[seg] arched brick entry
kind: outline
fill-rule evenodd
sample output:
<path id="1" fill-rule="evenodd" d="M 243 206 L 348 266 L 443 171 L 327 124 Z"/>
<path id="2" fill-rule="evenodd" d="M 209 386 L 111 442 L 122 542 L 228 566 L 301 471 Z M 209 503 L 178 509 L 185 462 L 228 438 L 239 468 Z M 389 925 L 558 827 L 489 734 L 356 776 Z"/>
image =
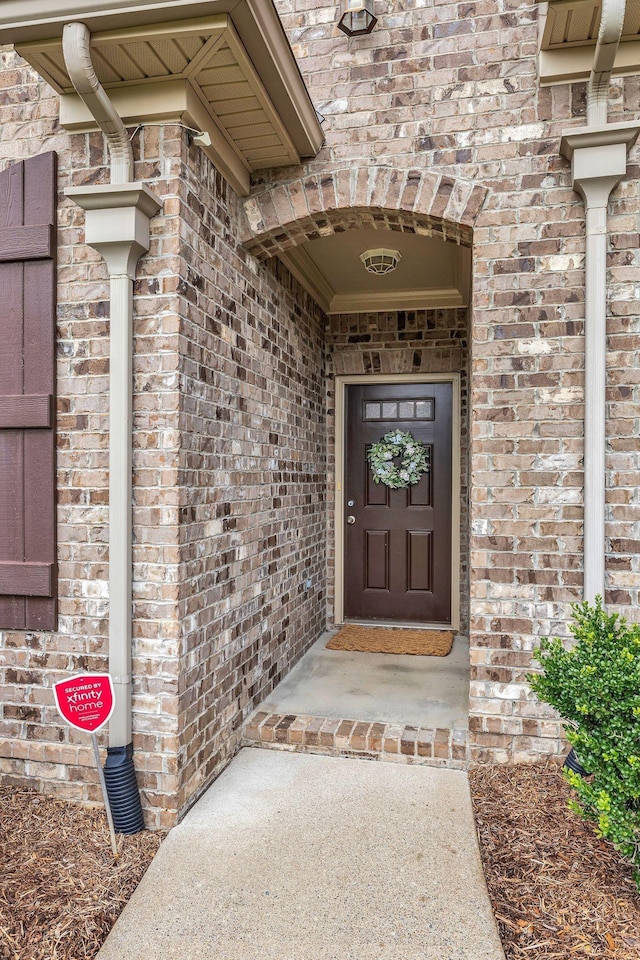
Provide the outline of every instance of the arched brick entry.
<path id="1" fill-rule="evenodd" d="M 241 236 L 242 244 L 256 257 L 263 260 L 311 239 L 357 228 L 402 230 L 436 236 L 470 246 L 473 226 L 485 200 L 487 189 L 470 181 L 453 179 L 426 171 L 413 170 L 403 171 L 389 167 L 373 165 L 356 170 L 344 169 L 297 179 L 287 184 L 262 186 L 243 203 L 246 220 Z"/>
<path id="2" fill-rule="evenodd" d="M 245 220 L 240 237 L 244 248 L 263 261 L 317 238 L 359 229 L 402 231 L 438 237 L 471 248 L 474 227 L 486 201 L 488 189 L 471 181 L 455 179 L 429 171 L 399 170 L 387 166 L 373 165 L 355 170 L 343 169 L 295 179 L 287 183 L 257 185 L 252 196 L 243 201 Z M 468 340 L 469 318 L 467 308 L 413 310 L 409 318 L 393 311 L 397 326 L 390 313 L 339 314 L 328 317 L 326 326 L 327 436 L 336 438 L 334 377 L 372 375 L 461 373 L 461 443 L 468 443 Z M 460 461 L 461 497 L 459 568 L 462 633 L 468 629 L 468 542 L 467 461 L 465 447 Z M 334 503 L 331 497 L 328 512 L 328 562 L 331 570 L 336 560 L 334 538 Z M 327 597 L 331 615 L 335 599 L 333 576 L 329 578 Z M 335 478 L 332 460 L 326 473 L 330 486 Z M 429 337 L 422 336 L 428 327 Z"/>
<path id="3" fill-rule="evenodd" d="M 287 183 L 256 185 L 253 194 L 243 201 L 245 221 L 239 235 L 244 248 L 262 262 L 317 238 L 362 229 L 423 234 L 471 248 L 474 230 L 490 190 L 472 181 L 455 179 L 425 170 L 398 170 L 387 166 L 373 165 L 355 170 L 341 169 L 298 178 Z M 325 319 L 326 430 L 329 449 L 336 452 L 345 437 L 338 429 L 336 415 L 336 383 L 338 377 L 358 378 L 371 374 L 392 380 L 399 375 L 447 378 L 451 372 L 459 376 L 459 424 L 455 440 L 459 453 L 455 474 L 460 476 L 457 543 L 452 543 L 452 607 L 459 596 L 459 608 L 452 611 L 462 642 L 469 631 L 469 446 L 470 309 L 464 307 L 329 314 Z M 327 611 L 330 623 L 342 619 L 344 544 L 334 533 L 342 527 L 336 493 L 336 457 L 330 452 L 327 463 Z M 460 729 L 453 732 L 448 758 L 466 757 L 468 732 Z"/>

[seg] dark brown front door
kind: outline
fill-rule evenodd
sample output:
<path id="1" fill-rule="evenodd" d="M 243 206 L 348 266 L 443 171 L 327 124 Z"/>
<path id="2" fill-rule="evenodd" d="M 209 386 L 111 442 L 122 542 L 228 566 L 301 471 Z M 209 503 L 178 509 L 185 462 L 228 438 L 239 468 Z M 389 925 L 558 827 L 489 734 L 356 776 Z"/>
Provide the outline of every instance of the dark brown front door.
<path id="1" fill-rule="evenodd" d="M 347 387 L 346 443 L 344 497 L 345 546 L 345 619 L 451 623 L 452 427 L 452 383 L 365 384 Z M 407 488 L 395 490 L 375 482 L 367 460 L 368 448 L 393 429 L 408 431 L 430 449 L 431 467 L 418 483 Z"/>

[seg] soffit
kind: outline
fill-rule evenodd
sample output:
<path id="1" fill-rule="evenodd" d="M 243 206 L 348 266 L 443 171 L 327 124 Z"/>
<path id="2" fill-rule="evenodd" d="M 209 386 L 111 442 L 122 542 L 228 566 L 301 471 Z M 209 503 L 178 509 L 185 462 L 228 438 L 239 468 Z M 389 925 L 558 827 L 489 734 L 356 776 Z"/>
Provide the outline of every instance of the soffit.
<path id="1" fill-rule="evenodd" d="M 596 45 L 602 10 L 602 3 L 597 0 L 558 0 L 549 4 L 541 45 L 543 51 L 579 45 Z M 627 0 L 623 27 L 622 40 L 624 41 L 640 39 L 640 0 Z"/>
<path id="2" fill-rule="evenodd" d="M 310 240 L 279 255 L 287 267 L 301 282 L 326 313 L 367 312 L 413 309 L 428 309 L 466 306 L 469 302 L 470 250 L 450 241 L 406 232 L 369 229 L 354 229 Z M 366 250 L 380 248 L 399 250 L 402 256 L 396 269 L 383 276 L 367 273 L 360 259 L 360 254 Z"/>
<path id="3" fill-rule="evenodd" d="M 107 91 L 133 86 L 149 86 L 159 81 L 182 80 L 190 85 L 212 120 L 250 171 L 300 162 L 300 157 L 266 90 L 244 48 L 228 16 L 222 15 L 206 20 L 171 23 L 92 35 L 91 47 L 96 75 Z M 37 44 L 19 44 L 16 49 L 59 93 L 73 95 L 74 91 L 66 71 L 61 40 L 56 39 Z"/>
<path id="4" fill-rule="evenodd" d="M 60 0 L 52 14 L 50 0 L 0 0 L 0 42 L 13 42 L 17 50 L 62 96 L 61 122 L 71 130 L 96 129 L 87 110 L 74 92 L 65 67 L 61 40 L 64 24 L 80 18 L 91 29 L 91 47 L 96 73 L 126 123 L 180 121 L 208 132 L 214 145 L 207 151 L 240 193 L 248 192 L 249 174 L 260 169 L 299 163 L 302 158 L 315 156 L 323 141 L 322 130 L 272 0 L 157 0 L 143 3 L 139 0 Z"/>
<path id="5" fill-rule="evenodd" d="M 584 79 L 589 76 L 602 13 L 602 0 L 552 0 L 548 3 L 541 3 L 541 33 L 539 63 L 540 80 L 544 83 L 561 82 L 578 79 Z M 640 71 L 640 0 L 627 0 L 621 41 L 614 70 L 615 74 L 632 74 Z"/>

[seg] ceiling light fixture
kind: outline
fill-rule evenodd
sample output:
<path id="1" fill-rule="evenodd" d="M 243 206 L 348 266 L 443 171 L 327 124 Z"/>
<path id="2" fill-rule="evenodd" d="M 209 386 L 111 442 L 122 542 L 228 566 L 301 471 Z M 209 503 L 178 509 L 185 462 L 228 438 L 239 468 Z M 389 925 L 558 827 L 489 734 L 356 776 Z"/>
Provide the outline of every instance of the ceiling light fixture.
<path id="1" fill-rule="evenodd" d="M 364 251 L 360 256 L 366 270 L 371 273 L 379 275 L 385 275 L 395 270 L 402 256 L 400 252 L 396 250 L 381 248 Z"/>
<path id="2" fill-rule="evenodd" d="M 343 11 L 337 27 L 349 37 L 365 35 L 372 31 L 377 21 L 373 13 L 373 0 L 342 0 L 341 5 Z"/>

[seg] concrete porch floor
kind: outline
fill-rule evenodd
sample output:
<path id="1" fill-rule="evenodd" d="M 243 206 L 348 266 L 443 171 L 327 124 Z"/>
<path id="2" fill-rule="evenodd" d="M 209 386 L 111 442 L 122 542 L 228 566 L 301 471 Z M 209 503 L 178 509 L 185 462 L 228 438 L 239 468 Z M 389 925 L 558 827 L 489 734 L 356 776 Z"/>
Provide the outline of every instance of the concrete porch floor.
<path id="1" fill-rule="evenodd" d="M 469 659 L 467 642 L 457 637 L 449 657 L 401 656 L 326 650 L 326 645 L 331 633 L 327 633 L 311 649 L 284 680 L 247 720 L 243 728 L 242 741 L 244 745 L 346 757 L 354 757 L 465 769 L 468 764 L 468 715 Z"/>
<path id="2" fill-rule="evenodd" d="M 336 630 L 324 634 L 272 693 L 260 704 L 259 711 L 271 714 L 333 718 L 348 717 L 360 722 L 375 722 L 433 729 L 466 730 L 468 726 L 469 698 L 469 652 L 467 640 L 456 636 L 451 653 L 446 657 L 392 655 L 326 650 L 326 644 Z"/>

